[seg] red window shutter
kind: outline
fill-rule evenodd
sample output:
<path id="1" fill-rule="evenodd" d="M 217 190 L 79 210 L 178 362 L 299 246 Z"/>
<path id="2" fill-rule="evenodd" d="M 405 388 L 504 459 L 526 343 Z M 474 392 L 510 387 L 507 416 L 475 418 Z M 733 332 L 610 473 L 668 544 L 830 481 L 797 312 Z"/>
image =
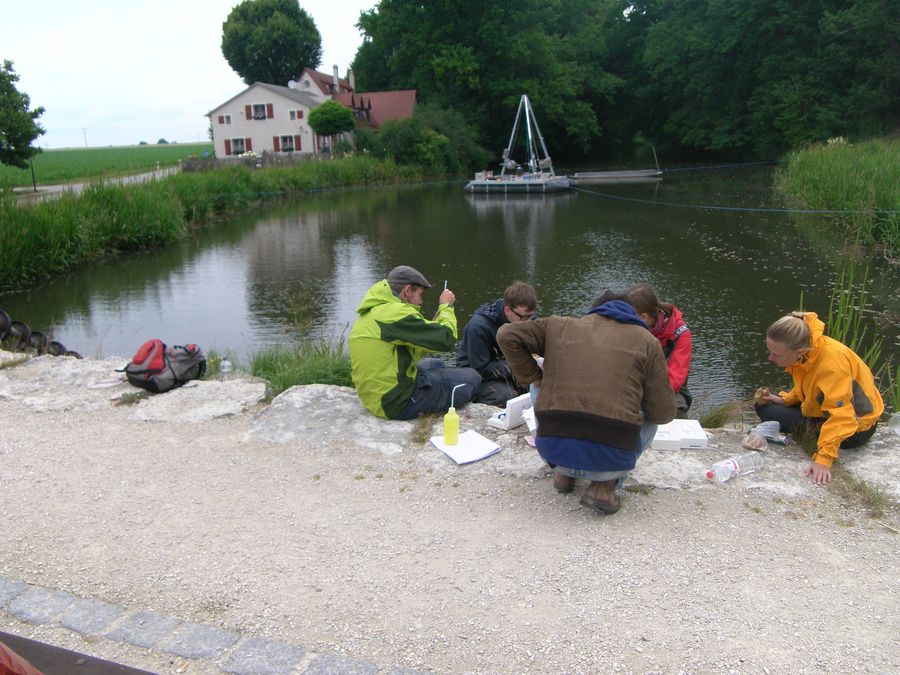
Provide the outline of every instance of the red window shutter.
<path id="1" fill-rule="evenodd" d="M 252 148 L 252 139 L 250 138 L 245 138 L 245 151 L 250 153 L 253 149 Z"/>
<path id="2" fill-rule="evenodd" d="M 301 136 L 299 135 L 294 135 L 294 148 L 297 153 L 301 150 Z"/>
<path id="3" fill-rule="evenodd" d="M 232 154 L 232 147 L 231 140 L 229 139 L 225 139 L 224 143 L 225 151 L 225 155 L 227 156 Z"/>
<path id="4" fill-rule="evenodd" d="M 249 120 L 253 119 L 253 114 L 251 105 L 245 105 L 245 120 Z"/>
<path id="5" fill-rule="evenodd" d="M 280 138 L 277 136 L 273 136 L 273 148 L 274 152 L 280 152 Z"/>
<path id="6" fill-rule="evenodd" d="M 266 117 L 270 119 L 274 117 L 273 106 L 273 104 L 267 102 L 266 107 Z"/>
<path id="7" fill-rule="evenodd" d="M 298 119 L 303 119 L 304 115 L 304 111 L 302 110 L 298 110 L 298 116 L 297 114 Z"/>
<path id="8" fill-rule="evenodd" d="M 224 124 L 224 115 L 219 115 L 218 118 L 218 123 L 220 124 Z"/>

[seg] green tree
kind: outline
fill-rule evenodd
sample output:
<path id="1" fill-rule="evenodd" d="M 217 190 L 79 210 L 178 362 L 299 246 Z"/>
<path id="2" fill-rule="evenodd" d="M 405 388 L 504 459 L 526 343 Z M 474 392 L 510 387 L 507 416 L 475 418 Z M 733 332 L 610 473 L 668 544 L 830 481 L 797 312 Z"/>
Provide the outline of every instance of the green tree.
<path id="1" fill-rule="evenodd" d="M 29 111 L 30 100 L 27 94 L 18 91 L 15 84 L 20 78 L 14 71 L 12 62 L 4 59 L 0 74 L 0 163 L 20 168 L 27 168 L 30 158 L 41 150 L 32 146 L 33 140 L 46 132 L 36 121 L 45 112 L 42 106 Z"/>
<path id="2" fill-rule="evenodd" d="M 645 94 L 662 105 L 663 117 L 651 134 L 683 147 L 745 156 L 749 153 L 764 156 L 776 155 L 791 147 L 837 135 L 864 136 L 892 129 L 900 102 L 899 5 L 879 0 L 809 0 L 797 3 L 786 0 L 745 0 L 739 2 L 671 0 L 663 5 L 647 30 L 643 58 L 650 85 Z"/>
<path id="3" fill-rule="evenodd" d="M 232 9 L 223 25 L 222 53 L 229 64 L 245 83 L 264 82 L 283 85 L 307 67 L 317 68 L 322 59 L 321 37 L 312 18 L 301 8 L 296 0 L 245 0 Z"/>
<path id="4" fill-rule="evenodd" d="M 353 114 L 349 108 L 333 100 L 329 100 L 314 108 L 310 113 L 308 119 L 309 125 L 317 135 L 332 137 L 342 133 L 351 131 L 355 128 Z"/>
<path id="5" fill-rule="evenodd" d="M 611 101 L 621 81 L 604 70 L 606 46 L 602 28 L 606 23 L 613 0 L 497 0 L 487 3 L 476 0 L 432 0 L 426 4 L 412 0 L 393 0 L 361 14 L 358 25 L 365 39 L 352 64 L 361 90 L 416 88 L 419 102 L 456 109 L 481 131 L 486 144 L 497 156 L 506 141 L 521 94 L 529 93 L 550 148 L 583 152 L 596 144 L 603 134 L 602 121 L 596 115 L 595 105 Z"/>

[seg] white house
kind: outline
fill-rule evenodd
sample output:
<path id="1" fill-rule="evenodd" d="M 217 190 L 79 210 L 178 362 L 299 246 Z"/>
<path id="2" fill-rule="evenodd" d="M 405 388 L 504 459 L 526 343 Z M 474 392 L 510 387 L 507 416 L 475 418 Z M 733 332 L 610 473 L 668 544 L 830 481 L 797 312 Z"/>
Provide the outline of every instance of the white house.
<path id="1" fill-rule="evenodd" d="M 252 84 L 243 91 L 208 113 L 212 125 L 214 149 L 217 157 L 233 157 L 249 152 L 298 153 L 307 154 L 319 151 L 328 143 L 329 138 L 316 136 L 308 124 L 309 111 L 327 100 L 336 100 L 350 109 L 357 124 L 377 129 L 386 121 L 411 118 L 416 102 L 416 90 L 360 93 L 355 92 L 352 74 L 347 79 L 339 78 L 338 67 L 334 66 L 332 76 L 306 67 L 287 87 L 259 82 Z"/>
<path id="2" fill-rule="evenodd" d="M 317 97 L 299 89 L 258 82 L 207 113 L 212 125 L 214 149 L 217 157 L 230 157 L 248 152 L 301 153 L 313 153 L 315 149 L 314 134 L 308 124 L 309 111 L 331 96 Z"/>

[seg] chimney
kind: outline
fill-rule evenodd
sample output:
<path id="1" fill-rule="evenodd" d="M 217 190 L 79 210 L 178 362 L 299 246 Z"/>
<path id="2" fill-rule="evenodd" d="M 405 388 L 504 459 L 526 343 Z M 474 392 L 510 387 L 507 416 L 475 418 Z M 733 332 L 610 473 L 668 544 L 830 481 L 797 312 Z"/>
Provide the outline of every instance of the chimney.
<path id="1" fill-rule="evenodd" d="M 336 94 L 341 92 L 339 80 L 339 70 L 337 65 L 334 65 L 333 68 L 334 92 Z"/>
<path id="2" fill-rule="evenodd" d="M 355 92 L 355 75 L 352 69 L 351 69 L 349 70 L 348 71 L 348 77 L 350 89 Z"/>

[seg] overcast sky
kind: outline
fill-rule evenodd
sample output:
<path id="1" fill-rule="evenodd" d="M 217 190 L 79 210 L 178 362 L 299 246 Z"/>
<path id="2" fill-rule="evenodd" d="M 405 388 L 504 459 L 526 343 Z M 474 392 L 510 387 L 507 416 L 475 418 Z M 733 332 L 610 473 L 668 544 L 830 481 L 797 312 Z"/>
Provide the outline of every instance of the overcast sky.
<path id="1" fill-rule="evenodd" d="M 31 97 L 31 109 L 42 105 L 46 110 L 39 123 L 47 130 L 35 143 L 44 148 L 83 147 L 156 143 L 159 138 L 180 142 L 207 141 L 208 120 L 204 115 L 246 87 L 226 62 L 221 51 L 222 24 L 239 0 L 20 0 L 5 3 L 0 18 L 0 60 L 11 60 L 20 79 L 17 88 Z M 378 0 L 301 0 L 300 6 L 311 15 L 322 37 L 323 60 L 318 69 L 329 74 L 337 64 L 343 78 L 362 40 L 355 25 L 360 11 L 376 6 Z"/>

